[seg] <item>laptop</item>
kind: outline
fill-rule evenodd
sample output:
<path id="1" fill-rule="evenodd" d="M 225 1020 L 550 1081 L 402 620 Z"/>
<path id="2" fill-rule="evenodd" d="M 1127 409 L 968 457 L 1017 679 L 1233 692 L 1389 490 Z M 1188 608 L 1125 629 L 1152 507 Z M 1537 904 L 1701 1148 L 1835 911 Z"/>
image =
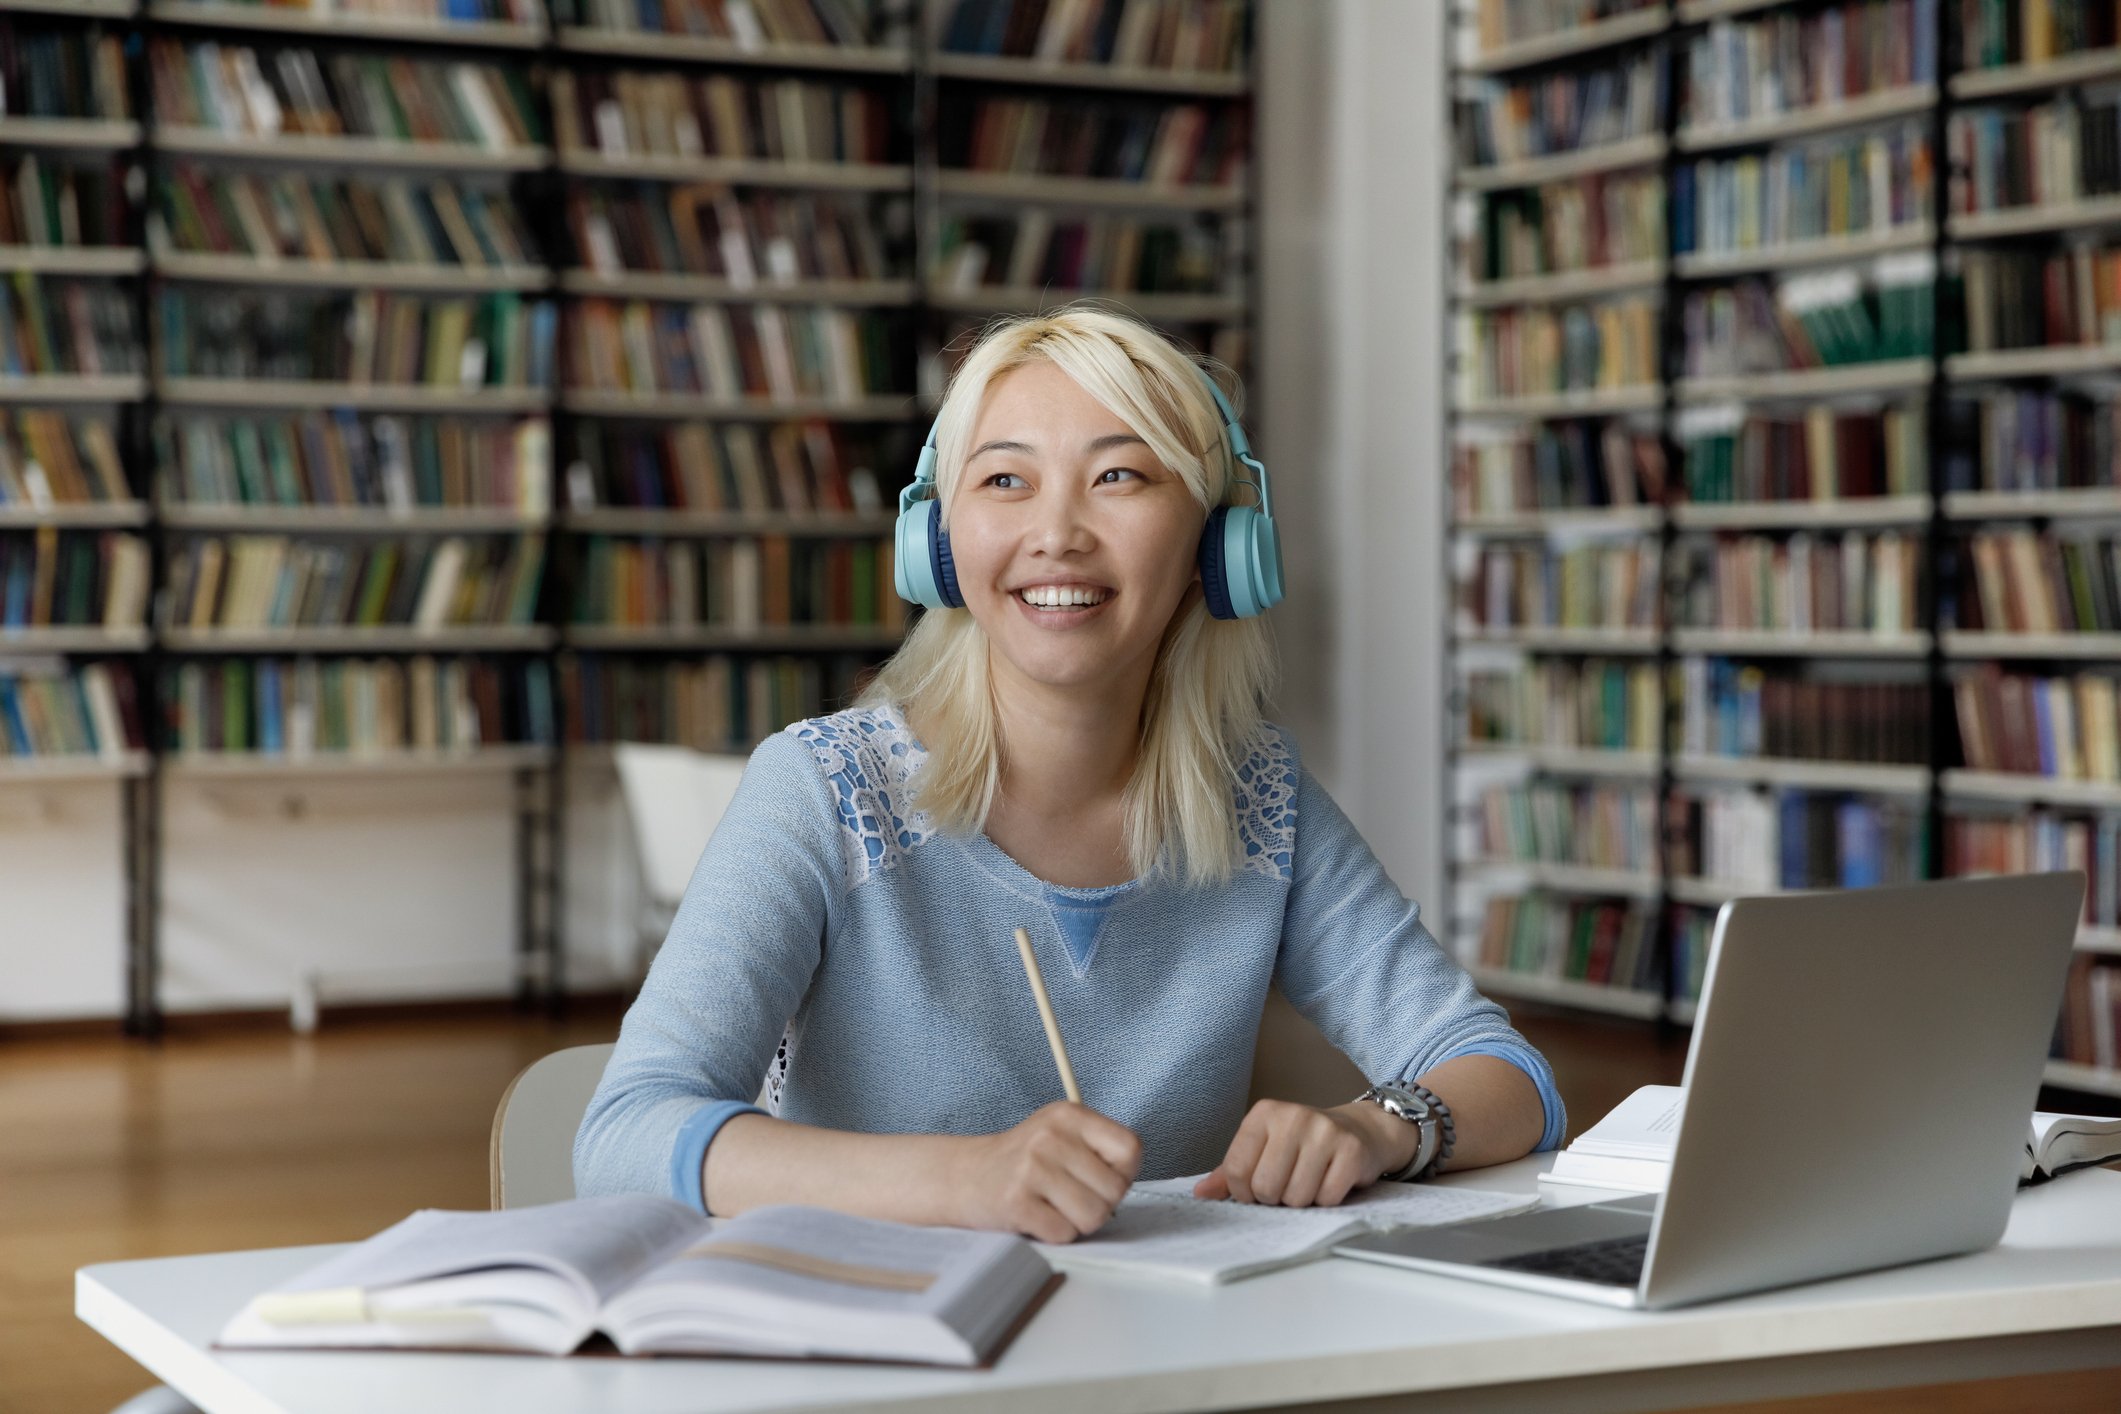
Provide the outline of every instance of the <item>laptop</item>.
<path id="1" fill-rule="evenodd" d="M 2085 889 L 2082 871 L 1735 899 L 1717 915 L 1686 1066 L 1675 1152 L 1666 1192 L 1443 1228 L 1373 1233 L 1334 1247 L 1340 1255 L 1620 1306 L 1653 1310 L 1985 1248 L 2001 1240 L 2015 1194 L 2028 1125 L 2058 1016 Z"/>

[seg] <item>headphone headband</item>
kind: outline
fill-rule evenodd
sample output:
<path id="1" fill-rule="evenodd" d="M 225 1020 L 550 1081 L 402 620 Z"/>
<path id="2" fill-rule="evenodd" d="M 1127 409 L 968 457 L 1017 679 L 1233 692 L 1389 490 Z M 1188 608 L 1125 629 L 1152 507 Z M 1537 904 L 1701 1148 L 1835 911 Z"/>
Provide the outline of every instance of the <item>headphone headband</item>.
<path id="1" fill-rule="evenodd" d="M 1208 606 L 1213 617 L 1229 619 L 1261 614 L 1285 595 L 1278 532 L 1273 521 L 1267 469 L 1253 453 L 1230 400 L 1206 370 L 1195 365 L 1222 416 L 1236 471 L 1236 484 L 1251 484 L 1259 501 L 1258 508 L 1226 504 L 1211 508 L 1197 554 Z M 926 494 L 936 489 L 939 413 L 922 446 L 912 482 L 899 492 L 894 578 L 900 597 L 931 607 L 962 607 L 947 530 L 942 529 L 940 499 Z M 1238 468 L 1250 468 L 1248 478 Z"/>

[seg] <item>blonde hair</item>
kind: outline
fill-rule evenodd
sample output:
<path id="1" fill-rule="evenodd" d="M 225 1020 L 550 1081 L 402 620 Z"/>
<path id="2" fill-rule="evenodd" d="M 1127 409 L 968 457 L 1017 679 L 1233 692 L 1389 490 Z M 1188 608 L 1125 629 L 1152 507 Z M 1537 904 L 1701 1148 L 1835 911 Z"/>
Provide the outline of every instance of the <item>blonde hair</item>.
<path id="1" fill-rule="evenodd" d="M 1144 700 L 1136 765 L 1124 793 L 1124 843 L 1137 876 L 1180 872 L 1189 886 L 1230 879 L 1241 859 L 1233 794 L 1237 769 L 1262 732 L 1261 709 L 1274 670 L 1270 640 L 1262 619 L 1215 620 L 1200 595 L 1189 593 L 1162 637 Z M 1140 436 L 1204 508 L 1233 503 L 1240 485 L 1221 414 L 1203 380 L 1204 368 L 1154 329 L 1130 317 L 1077 302 L 1047 315 L 1006 318 L 988 326 L 951 381 L 936 422 L 936 478 L 944 525 L 963 471 L 970 437 L 990 385 L 997 377 L 1039 359 L 1050 361 Z M 1004 751 L 990 671 L 989 640 L 966 608 L 929 608 L 859 699 L 860 707 L 889 703 L 919 713 L 929 757 L 914 785 L 915 801 L 941 831 L 970 835 L 982 830 L 998 789 Z"/>

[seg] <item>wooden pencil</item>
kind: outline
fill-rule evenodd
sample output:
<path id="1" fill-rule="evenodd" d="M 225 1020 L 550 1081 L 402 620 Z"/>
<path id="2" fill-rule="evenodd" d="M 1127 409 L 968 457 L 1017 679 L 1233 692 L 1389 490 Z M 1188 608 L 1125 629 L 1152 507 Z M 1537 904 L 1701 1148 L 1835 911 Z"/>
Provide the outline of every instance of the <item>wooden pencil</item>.
<path id="1" fill-rule="evenodd" d="M 1015 939 L 1068 1101 L 1081 1104 L 1081 1096 L 1043 980 L 1026 930 L 1019 926 L 1015 931 Z"/>

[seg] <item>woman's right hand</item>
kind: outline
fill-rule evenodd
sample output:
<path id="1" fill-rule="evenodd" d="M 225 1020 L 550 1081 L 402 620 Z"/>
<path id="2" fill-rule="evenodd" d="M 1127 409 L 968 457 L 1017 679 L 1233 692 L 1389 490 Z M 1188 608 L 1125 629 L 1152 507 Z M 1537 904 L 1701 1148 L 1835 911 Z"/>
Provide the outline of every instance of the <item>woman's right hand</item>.
<path id="1" fill-rule="evenodd" d="M 1043 1242 L 1065 1243 L 1098 1230 L 1125 1196 L 1141 1164 L 1141 1142 L 1130 1129 L 1077 1103 L 1058 1102 L 1042 1107 L 1010 1130 L 966 1140 L 950 1178 L 957 1225 L 1015 1232 Z"/>

